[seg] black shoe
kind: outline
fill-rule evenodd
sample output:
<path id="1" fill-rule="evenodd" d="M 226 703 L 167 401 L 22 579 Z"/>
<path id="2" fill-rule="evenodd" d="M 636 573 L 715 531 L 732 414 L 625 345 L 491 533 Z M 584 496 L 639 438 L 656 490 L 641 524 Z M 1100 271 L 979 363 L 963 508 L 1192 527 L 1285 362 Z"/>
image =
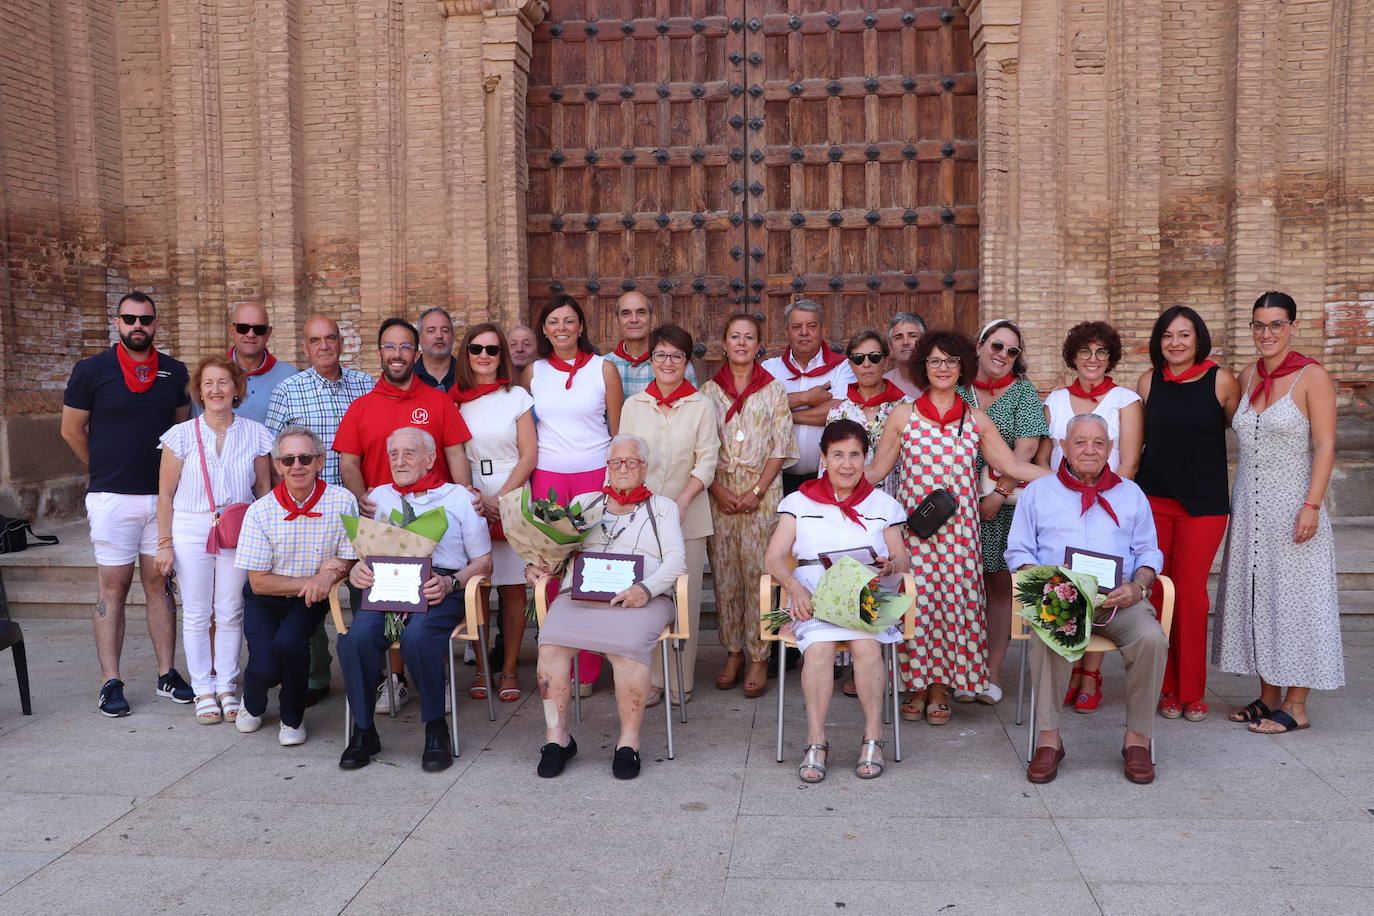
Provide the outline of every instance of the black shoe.
<path id="1" fill-rule="evenodd" d="M 432 772 L 443 771 L 451 766 L 453 759 L 452 749 L 448 731 L 446 727 L 440 730 L 426 730 L 425 744 L 421 759 L 422 770 Z"/>
<path id="2" fill-rule="evenodd" d="M 195 694 L 191 686 L 184 680 L 175 667 L 171 667 L 166 674 L 159 676 L 155 692 L 157 696 L 167 697 L 180 704 L 189 704 L 194 700 Z"/>
<path id="3" fill-rule="evenodd" d="M 348 745 L 340 757 L 339 764 L 340 768 L 350 770 L 359 769 L 368 765 L 371 761 L 371 757 L 380 753 L 381 748 L 379 736 L 375 728 L 361 729 L 355 726 Z"/>
<path id="4" fill-rule="evenodd" d="M 537 769 L 537 773 L 540 777 L 549 778 L 558 776 L 564 769 L 568 760 L 572 759 L 577 753 L 576 741 L 570 736 L 568 746 L 561 746 L 553 742 L 548 743 L 541 748 L 541 756 Z"/>
<path id="5" fill-rule="evenodd" d="M 641 760 L 638 751 L 627 746 L 617 747 L 614 755 L 612 767 L 612 772 L 615 778 L 625 780 L 634 779 L 639 775 L 641 767 Z"/>
<path id="6" fill-rule="evenodd" d="M 330 688 L 327 684 L 324 688 L 307 688 L 305 696 L 305 704 L 306 708 L 316 705 L 330 694 Z"/>
<path id="7" fill-rule="evenodd" d="M 119 717 L 128 716 L 131 711 L 130 705 L 125 698 L 123 692 L 124 683 L 117 679 L 110 679 L 102 686 L 99 696 L 98 707 L 100 712 L 107 717 Z"/>

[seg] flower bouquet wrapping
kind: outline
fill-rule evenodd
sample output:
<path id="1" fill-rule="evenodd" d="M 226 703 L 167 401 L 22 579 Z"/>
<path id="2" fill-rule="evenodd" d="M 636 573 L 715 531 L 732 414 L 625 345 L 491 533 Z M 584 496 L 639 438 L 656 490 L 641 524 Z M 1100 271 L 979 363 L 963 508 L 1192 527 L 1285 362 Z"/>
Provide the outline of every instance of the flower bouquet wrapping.
<path id="1" fill-rule="evenodd" d="M 358 557 L 385 556 L 422 558 L 431 556 L 447 530 L 448 524 L 447 514 L 441 507 L 423 513 L 404 525 L 400 513 L 394 511 L 388 521 L 345 515 L 341 516 L 347 534 Z M 399 639 L 404 629 L 407 613 L 385 611 L 384 637 L 393 642 Z"/>
<path id="2" fill-rule="evenodd" d="M 528 487 L 505 494 L 499 501 L 501 521 L 507 542 L 526 561 L 560 574 L 568 560 L 581 544 L 588 530 L 599 521 L 602 513 L 599 507 L 585 511 L 577 502 L 565 507 L 558 501 L 556 493 L 551 487 L 547 499 L 532 499 Z"/>
<path id="3" fill-rule="evenodd" d="M 1035 566 L 1016 573 L 1014 578 L 1016 595 L 1020 605 L 1019 613 L 1027 620 L 1040 639 L 1055 652 L 1070 661 L 1076 661 L 1082 656 L 1091 637 L 1093 615 L 1106 596 L 1099 595 L 1096 577 L 1057 566 Z"/>
<path id="4" fill-rule="evenodd" d="M 811 598 L 813 618 L 842 627 L 870 633 L 877 633 L 898 622 L 912 605 L 915 596 L 886 592 L 879 587 L 879 579 L 873 575 L 873 569 L 850 557 L 842 557 L 824 572 Z M 778 609 L 767 616 L 769 628 L 775 632 L 791 619 L 786 609 Z"/>

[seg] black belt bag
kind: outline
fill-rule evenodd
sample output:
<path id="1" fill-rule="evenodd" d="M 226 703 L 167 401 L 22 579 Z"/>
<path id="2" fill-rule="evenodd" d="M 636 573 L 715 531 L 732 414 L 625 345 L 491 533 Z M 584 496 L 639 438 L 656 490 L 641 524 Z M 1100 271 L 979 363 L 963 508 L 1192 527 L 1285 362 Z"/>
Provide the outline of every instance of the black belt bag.
<path id="1" fill-rule="evenodd" d="M 40 535 L 33 532 L 28 521 L 24 519 L 0 516 L 0 553 L 12 553 L 22 551 L 31 546 L 53 545 L 59 543 L 58 537 L 50 535 Z M 28 542 L 31 535 L 36 543 Z"/>

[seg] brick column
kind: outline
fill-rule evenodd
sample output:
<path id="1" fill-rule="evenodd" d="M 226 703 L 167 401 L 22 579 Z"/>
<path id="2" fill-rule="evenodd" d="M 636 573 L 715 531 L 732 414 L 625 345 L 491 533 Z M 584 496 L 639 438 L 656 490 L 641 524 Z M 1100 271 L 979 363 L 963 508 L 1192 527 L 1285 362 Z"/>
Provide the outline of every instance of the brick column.
<path id="1" fill-rule="evenodd" d="M 355 0 L 358 103 L 357 166 L 359 195 L 358 236 L 359 291 L 362 328 L 374 329 L 383 318 L 402 314 L 404 306 L 405 117 L 402 75 L 403 33 L 402 0 Z M 361 336 L 368 339 L 370 329 Z"/>

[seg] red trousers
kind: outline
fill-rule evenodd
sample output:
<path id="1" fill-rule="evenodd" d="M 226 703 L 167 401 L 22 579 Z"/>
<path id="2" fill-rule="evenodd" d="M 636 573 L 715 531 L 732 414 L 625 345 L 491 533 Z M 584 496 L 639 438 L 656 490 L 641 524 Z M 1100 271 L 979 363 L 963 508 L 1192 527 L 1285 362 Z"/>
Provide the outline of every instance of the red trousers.
<path id="1" fill-rule="evenodd" d="M 1170 649 L 1161 693 L 1176 694 L 1183 705 L 1203 700 L 1206 686 L 1208 615 L 1210 605 L 1207 587 L 1211 566 L 1227 527 L 1228 515 L 1190 516 L 1181 504 L 1173 499 L 1149 496 L 1160 549 L 1164 556 L 1164 568 L 1161 572 L 1173 580 L 1176 591 L 1174 615 L 1169 639 Z M 1161 607 L 1162 590 L 1156 590 L 1153 600 L 1157 613 Z"/>

